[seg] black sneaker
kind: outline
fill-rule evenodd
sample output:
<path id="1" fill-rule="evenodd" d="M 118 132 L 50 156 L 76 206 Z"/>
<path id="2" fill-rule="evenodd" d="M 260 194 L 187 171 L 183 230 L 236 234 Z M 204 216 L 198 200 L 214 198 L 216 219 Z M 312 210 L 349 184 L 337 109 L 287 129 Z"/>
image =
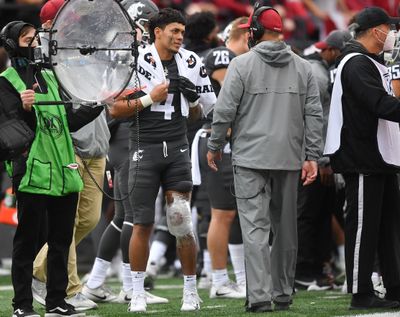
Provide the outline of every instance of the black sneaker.
<path id="1" fill-rule="evenodd" d="M 250 308 L 247 304 L 245 310 L 247 311 L 245 312 L 258 313 L 271 312 L 273 311 L 271 302 L 270 301 L 266 301 L 268 302 L 258 303 L 252 304 Z"/>
<path id="2" fill-rule="evenodd" d="M 400 303 L 397 301 L 389 300 L 380 298 L 374 294 L 353 294 L 350 307 L 348 308 L 351 310 L 374 309 L 387 309 L 398 308 L 400 307 Z"/>
<path id="3" fill-rule="evenodd" d="M 12 317 L 40 317 L 40 314 L 36 313 L 32 308 L 19 308 L 14 310 Z"/>
<path id="4" fill-rule="evenodd" d="M 73 306 L 66 303 L 65 303 L 61 305 L 50 309 L 46 307 L 46 312 L 44 316 L 45 317 L 60 317 L 64 316 L 77 317 L 82 317 L 86 316 L 86 314 L 81 312 L 77 312 Z"/>
<path id="5" fill-rule="evenodd" d="M 292 305 L 292 301 L 284 302 L 278 302 L 274 301 L 274 311 L 282 311 L 289 310 L 290 308 L 291 303 Z"/>

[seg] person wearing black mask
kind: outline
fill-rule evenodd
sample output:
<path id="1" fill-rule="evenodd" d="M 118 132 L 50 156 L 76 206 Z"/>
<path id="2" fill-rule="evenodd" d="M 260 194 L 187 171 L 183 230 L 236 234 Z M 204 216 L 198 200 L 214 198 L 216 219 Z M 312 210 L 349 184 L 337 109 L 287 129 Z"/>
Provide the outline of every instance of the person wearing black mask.
<path id="1" fill-rule="evenodd" d="M 50 103 L 61 101 L 59 89 L 53 73 L 34 64 L 32 60 L 34 49 L 37 45 L 34 25 L 21 21 L 13 21 L 6 25 L 0 35 L 1 40 L 11 60 L 11 66 L 0 74 L 0 109 L 11 117 L 16 115 L 24 120 L 36 134 L 29 149 L 23 154 L 11 161 L 6 162 L 8 172 L 12 180 L 18 203 L 18 224 L 13 242 L 12 267 L 12 281 L 14 289 L 13 305 L 14 309 L 13 317 L 29 316 L 36 317 L 41 316 L 33 311 L 31 286 L 32 280 L 33 263 L 38 245 L 40 232 L 43 228 L 43 224 L 47 222 L 47 240 L 49 247 L 48 251 L 46 312 L 45 316 L 84 316 L 64 301 L 68 281 L 67 266 L 68 252 L 72 238 L 75 215 L 78 198 L 78 192 L 82 190 L 83 184 L 78 172 L 70 132 L 77 130 L 98 116 L 104 107 L 91 108 L 82 107 L 76 113 L 72 109 L 72 105 L 54 105 Z M 40 105 L 36 102 L 45 102 L 50 105 Z"/>
<path id="2" fill-rule="evenodd" d="M 329 261 L 330 260 L 331 222 L 331 218 L 334 211 L 336 190 L 334 184 L 334 175 L 328 157 L 323 157 L 318 160 L 318 175 L 315 182 L 307 186 L 298 186 L 298 251 L 296 269 L 296 277 L 295 282 L 297 287 L 301 288 L 318 289 L 324 289 L 332 287 L 333 283 L 333 278 Z M 345 47 L 345 43 L 351 39 L 351 34 L 347 31 L 332 31 L 324 41 L 319 42 L 314 45 L 319 51 L 306 57 L 311 64 L 312 72 L 317 81 L 323 112 L 324 125 L 323 132 L 323 140 L 325 140 L 329 111 L 331 95 L 330 94 L 330 75 L 329 70 L 330 66 L 334 65 L 336 58 L 340 55 L 341 51 Z"/>
<path id="3" fill-rule="evenodd" d="M 400 134 L 398 122 L 400 122 L 400 101 L 393 96 L 389 73 L 381 53 L 392 51 L 396 40 L 395 25 L 399 25 L 400 18 L 389 17 L 385 11 L 377 7 L 370 7 L 359 12 L 355 19 L 355 40 L 351 40 L 346 46 L 338 62 L 338 68 L 333 88 L 325 147 L 325 155 L 329 155 L 332 168 L 335 173 L 340 173 L 344 176 L 347 205 L 345 224 L 345 253 L 347 284 L 347 291 L 352 294 L 350 309 L 398 308 L 400 299 L 400 194 L 397 176 L 400 166 Z M 378 254 L 379 265 L 386 290 L 385 299 L 378 298 L 374 293 L 371 277 L 376 253 Z"/>

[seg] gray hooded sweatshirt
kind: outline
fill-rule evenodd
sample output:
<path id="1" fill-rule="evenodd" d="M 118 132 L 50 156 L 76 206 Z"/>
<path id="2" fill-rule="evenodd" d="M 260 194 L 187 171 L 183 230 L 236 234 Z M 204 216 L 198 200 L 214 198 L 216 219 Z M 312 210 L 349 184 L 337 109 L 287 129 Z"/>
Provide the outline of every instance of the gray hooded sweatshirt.
<path id="1" fill-rule="evenodd" d="M 71 134 L 75 148 L 76 153 L 80 157 L 84 159 L 97 158 L 102 158 L 106 157 L 109 149 L 109 145 L 110 133 L 107 123 L 105 110 L 103 110 L 101 114 L 95 119 L 77 131 Z"/>
<path id="2" fill-rule="evenodd" d="M 322 151 L 322 128 L 323 124 L 322 111 L 317 84 L 314 80 L 309 62 L 294 54 L 284 42 L 263 41 L 247 53 L 233 59 L 229 66 L 221 91 L 214 109 L 211 137 L 208 142 L 208 146 L 211 151 L 216 151 L 222 149 L 228 128 L 232 126 L 232 163 L 239 166 L 256 169 L 287 170 L 300 170 L 304 160 L 318 160 Z"/>

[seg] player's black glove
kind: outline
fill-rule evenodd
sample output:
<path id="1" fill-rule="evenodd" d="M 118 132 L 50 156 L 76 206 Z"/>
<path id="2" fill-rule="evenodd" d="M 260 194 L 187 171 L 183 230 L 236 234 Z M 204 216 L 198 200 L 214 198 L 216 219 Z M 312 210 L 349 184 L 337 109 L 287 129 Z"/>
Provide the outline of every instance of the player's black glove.
<path id="1" fill-rule="evenodd" d="M 196 86 L 187 78 L 183 76 L 179 76 L 178 81 L 178 88 L 179 90 L 189 102 L 193 103 L 199 99 L 201 97 L 197 94 L 196 90 Z"/>

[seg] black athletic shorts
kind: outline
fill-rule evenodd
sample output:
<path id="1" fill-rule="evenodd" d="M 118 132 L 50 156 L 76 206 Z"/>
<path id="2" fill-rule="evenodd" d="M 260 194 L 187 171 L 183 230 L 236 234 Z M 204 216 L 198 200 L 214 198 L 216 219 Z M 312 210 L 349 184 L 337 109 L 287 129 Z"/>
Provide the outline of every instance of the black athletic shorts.
<path id="1" fill-rule="evenodd" d="M 155 201 L 161 184 L 164 191 L 171 190 L 184 193 L 192 191 L 191 163 L 189 153 L 189 146 L 186 139 L 178 141 L 140 144 L 140 148 L 138 152 L 135 144 L 131 144 L 130 151 L 129 184 L 129 189 L 135 186 L 134 190 L 130 196 L 130 200 L 133 210 L 133 220 L 134 224 L 149 224 L 154 223 L 155 211 Z M 139 166 L 137 176 L 136 174 L 137 162 L 139 159 Z"/>
<path id="2" fill-rule="evenodd" d="M 215 161 L 219 171 L 215 172 L 210 169 L 207 163 L 207 152 L 208 150 L 207 145 L 208 137 L 201 137 L 199 141 L 199 158 L 202 183 L 205 179 L 208 196 L 212 208 L 226 210 L 235 210 L 237 209 L 235 197 L 231 194 L 234 193 L 233 179 L 234 179 L 230 153 L 223 153 L 222 161 Z"/>

